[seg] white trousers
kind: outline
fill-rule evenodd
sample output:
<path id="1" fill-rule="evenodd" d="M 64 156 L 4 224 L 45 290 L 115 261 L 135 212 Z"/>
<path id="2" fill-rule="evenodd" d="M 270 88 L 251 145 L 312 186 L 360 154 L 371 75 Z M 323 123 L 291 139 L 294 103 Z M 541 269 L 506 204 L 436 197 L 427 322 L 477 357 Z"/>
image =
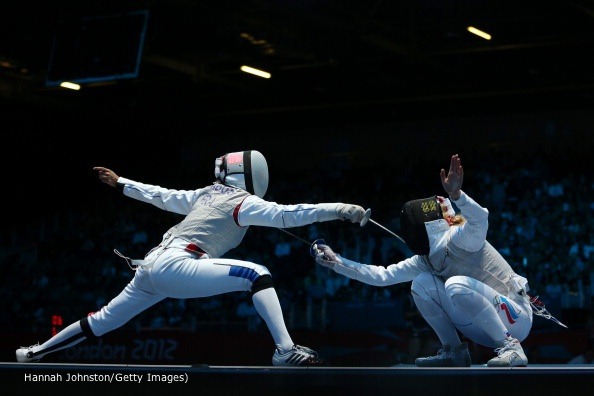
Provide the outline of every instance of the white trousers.
<path id="1" fill-rule="evenodd" d="M 145 310 L 166 298 L 177 298 L 181 299 L 207 297 L 231 292 L 250 291 L 253 283 L 260 275 L 271 275 L 267 268 L 261 265 L 246 261 L 231 259 L 223 259 L 199 258 L 194 254 L 178 248 L 165 248 L 161 247 L 152 251 L 145 257 L 144 264 L 136 269 L 134 277 L 121 292 L 99 311 L 94 313 L 88 318 L 90 327 L 96 336 L 100 336 L 121 326 Z"/>
<path id="2" fill-rule="evenodd" d="M 420 312 L 436 333 L 442 343 L 454 346 L 460 343 L 457 330 L 469 339 L 483 346 L 494 348 L 500 346 L 499 342 L 505 338 L 505 332 L 509 331 L 511 336 L 522 342 L 528 335 L 532 326 L 533 314 L 529 302 L 520 296 L 512 299 L 501 294 L 489 286 L 473 278 L 465 276 L 454 276 L 445 281 L 429 273 L 423 273 L 413 280 L 411 288 L 414 301 Z"/>

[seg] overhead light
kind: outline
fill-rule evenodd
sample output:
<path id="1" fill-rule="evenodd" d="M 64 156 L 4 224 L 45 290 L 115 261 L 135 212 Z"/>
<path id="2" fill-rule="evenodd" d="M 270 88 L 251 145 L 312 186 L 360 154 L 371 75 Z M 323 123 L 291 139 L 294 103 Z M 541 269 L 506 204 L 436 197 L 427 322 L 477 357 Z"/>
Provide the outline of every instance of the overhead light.
<path id="1" fill-rule="evenodd" d="M 63 82 L 59 84 L 60 86 L 60 87 L 73 90 L 80 90 L 81 86 L 78 84 L 73 83 L 69 82 Z"/>
<path id="2" fill-rule="evenodd" d="M 260 77 L 268 79 L 271 78 L 271 74 L 267 72 L 254 68 L 245 65 L 240 67 L 240 70 L 246 73 L 252 74 L 257 76 Z"/>
<path id="3" fill-rule="evenodd" d="M 491 35 L 480 30 L 471 26 L 470 25 L 467 29 L 469 32 L 474 34 L 478 36 L 487 40 L 491 40 Z"/>

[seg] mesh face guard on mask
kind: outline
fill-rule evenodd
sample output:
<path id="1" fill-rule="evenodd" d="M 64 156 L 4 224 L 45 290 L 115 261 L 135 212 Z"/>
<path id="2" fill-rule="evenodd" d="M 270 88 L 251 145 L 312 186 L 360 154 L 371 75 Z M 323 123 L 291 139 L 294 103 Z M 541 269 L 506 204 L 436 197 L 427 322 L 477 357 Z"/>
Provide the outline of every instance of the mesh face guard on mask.
<path id="1" fill-rule="evenodd" d="M 267 163 L 265 158 L 260 152 L 253 150 L 229 153 L 215 160 L 215 177 L 224 184 L 236 187 L 244 190 L 263 198 L 267 190 L 269 178 Z"/>
<path id="2" fill-rule="evenodd" d="M 413 253 L 420 255 L 428 255 L 430 250 L 429 241 L 426 228 L 425 223 L 436 220 L 444 219 L 442 208 L 436 195 L 428 198 L 414 200 L 404 203 L 400 216 L 401 232 L 404 240 Z"/>

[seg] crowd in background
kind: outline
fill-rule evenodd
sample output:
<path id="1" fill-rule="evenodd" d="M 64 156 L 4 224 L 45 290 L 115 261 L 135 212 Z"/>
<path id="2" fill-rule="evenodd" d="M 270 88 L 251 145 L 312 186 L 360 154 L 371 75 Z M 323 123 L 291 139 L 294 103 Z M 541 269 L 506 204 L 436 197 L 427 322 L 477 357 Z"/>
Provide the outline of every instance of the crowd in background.
<path id="1" fill-rule="evenodd" d="M 60 314 L 66 324 L 98 309 L 118 294 L 132 277 L 132 269 L 112 251 L 116 249 L 129 257 L 140 258 L 160 241 L 164 232 L 180 220 L 179 216 L 127 198 L 113 190 L 109 197 L 99 200 L 92 196 L 78 207 L 43 214 L 37 221 L 19 225 L 2 236 L 3 284 L 0 299 L 7 306 L 0 311 L 0 326 L 11 331 L 45 334 L 52 314 Z M 557 155 L 528 158 L 520 153 L 506 155 L 501 151 L 485 149 L 475 160 L 465 162 L 466 172 L 464 190 L 490 211 L 488 238 L 518 273 L 529 279 L 531 293 L 545 302 L 550 312 L 560 317 L 565 308 L 592 309 L 594 289 L 594 184 L 589 167 L 559 168 Z M 362 262 L 383 265 L 399 261 L 411 253 L 395 237 L 371 224 L 362 227 L 345 222 L 329 222 L 289 230 L 294 236 L 277 229 L 252 227 L 241 245 L 226 256 L 261 263 L 270 269 L 290 327 L 302 327 L 306 316 L 295 315 L 308 307 L 336 302 L 383 301 L 408 298 L 408 284 L 379 288 L 351 281 L 315 264 L 306 242 L 322 237 L 339 253 Z M 442 194 L 435 162 L 427 163 L 418 157 L 397 168 L 381 162 L 370 167 L 352 167 L 348 161 L 329 160 L 312 173 L 285 172 L 282 177 L 272 177 L 266 199 L 281 203 L 345 201 L 372 208 L 372 217 L 394 232 L 399 233 L 398 215 L 400 207 L 407 200 Z M 126 326 L 155 329 L 169 327 L 191 330 L 223 324 L 247 323 L 249 329 L 256 331 L 262 327 L 246 293 L 233 294 L 193 300 L 166 300 L 143 313 Z M 172 174 L 172 184 L 195 188 L 191 181 L 175 180 Z M 444 151 L 440 163 L 447 165 L 450 152 Z M 141 182 L 151 183 L 150 176 Z"/>

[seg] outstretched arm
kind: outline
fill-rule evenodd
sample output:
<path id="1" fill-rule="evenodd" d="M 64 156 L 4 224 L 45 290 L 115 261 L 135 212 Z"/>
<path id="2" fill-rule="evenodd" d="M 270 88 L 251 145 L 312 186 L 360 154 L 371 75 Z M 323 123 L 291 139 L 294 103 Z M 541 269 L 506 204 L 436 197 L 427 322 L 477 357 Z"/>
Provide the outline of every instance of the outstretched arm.
<path id="1" fill-rule="evenodd" d="M 445 169 L 441 169 L 440 174 L 442 185 L 445 191 L 451 199 L 455 201 L 459 199 L 461 194 L 461 190 L 463 179 L 464 174 L 460 159 L 457 153 L 451 156 L 450 168 L 446 176 Z"/>
<path id="2" fill-rule="evenodd" d="M 395 264 L 391 264 L 386 267 L 379 265 L 362 264 L 343 257 L 339 254 L 334 252 L 330 247 L 324 243 L 317 243 L 312 246 L 312 255 L 315 255 L 315 261 L 320 265 L 332 269 L 337 273 L 370 285 L 379 286 L 387 286 L 405 282 L 412 281 L 419 273 L 431 271 L 419 255 L 406 259 Z"/>
<path id="3" fill-rule="evenodd" d="M 310 204 L 306 203 L 298 204 L 279 204 L 275 202 L 266 201 L 256 196 L 252 195 L 244 200 L 237 215 L 238 224 L 245 226 L 261 226 L 281 228 L 287 228 L 303 226 L 319 222 L 338 220 L 348 221 L 360 224 L 364 217 L 366 212 L 364 208 L 358 205 L 341 203 L 326 203 Z"/>
<path id="4" fill-rule="evenodd" d="M 98 176 L 101 182 L 113 187 L 117 187 L 126 196 L 144 202 L 149 203 L 161 209 L 172 212 L 184 215 L 188 214 L 199 196 L 201 190 L 176 190 L 164 188 L 159 186 L 146 184 L 134 181 L 118 175 L 110 169 L 100 166 L 92 168 L 98 172 Z"/>

